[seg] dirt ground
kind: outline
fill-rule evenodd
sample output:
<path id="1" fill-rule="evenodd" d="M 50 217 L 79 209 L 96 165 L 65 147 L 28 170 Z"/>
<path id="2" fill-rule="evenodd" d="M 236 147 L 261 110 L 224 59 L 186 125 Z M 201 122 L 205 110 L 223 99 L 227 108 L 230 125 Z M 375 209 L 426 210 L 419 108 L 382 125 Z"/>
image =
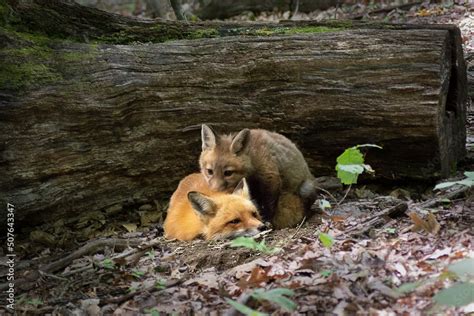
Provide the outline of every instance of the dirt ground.
<path id="1" fill-rule="evenodd" d="M 462 315 L 474 312 L 474 305 L 445 307 L 435 303 L 433 298 L 439 291 L 457 283 L 450 273 L 450 267 L 459 261 L 474 257 L 474 191 L 458 185 L 446 191 L 433 192 L 433 183 L 406 183 L 402 184 L 355 186 L 343 203 L 323 212 L 315 207 L 315 215 L 296 228 L 265 232 L 256 239 L 266 245 L 265 251 L 232 246 L 230 241 L 207 241 L 179 242 L 166 240 L 162 237 L 161 214 L 151 219 L 143 219 L 149 208 L 121 210 L 112 220 L 93 213 L 79 221 L 68 219 L 32 230 L 18 240 L 18 262 L 16 268 L 16 314 L 21 315 L 142 315 L 174 314 L 179 315 L 238 315 L 228 298 L 262 313 L 278 315 L 300 314 L 315 315 L 422 315 L 430 313 L 438 315 Z M 470 5 L 466 4 L 413 6 L 409 11 L 395 10 L 365 17 L 395 22 L 432 23 L 456 23 L 462 31 L 467 63 L 474 72 L 474 14 Z M 295 303 L 295 309 L 284 309 L 280 304 L 254 296 L 254 289 L 281 289 L 292 289 L 287 297 Z M 458 174 L 462 179 L 462 171 L 474 171 L 474 117 L 471 106 L 468 120 L 468 155 Z M 302 18 L 323 19 L 338 14 L 334 8 L 308 15 L 298 15 Z M 284 19 L 286 12 L 263 14 L 254 18 L 258 20 Z M 335 241 L 331 247 L 324 247 L 319 233 L 331 235 Z M 0 274 L 6 277 L 8 270 L 5 257 L 0 260 Z M 5 302 L 7 283 L 1 283 L 0 299 Z M 361 14 L 365 8 L 359 4 L 349 14 Z M 339 201 L 345 192 L 341 190 L 331 192 Z M 166 201 L 158 201 L 155 208 L 166 209 Z M 321 191 L 320 198 L 331 200 L 331 196 Z M 348 17 L 349 13 L 340 10 L 338 17 Z M 0 315 L 8 312 L 0 305 Z M 418 213 L 418 219 L 407 214 Z M 244 14 L 233 19 L 246 19 Z"/>

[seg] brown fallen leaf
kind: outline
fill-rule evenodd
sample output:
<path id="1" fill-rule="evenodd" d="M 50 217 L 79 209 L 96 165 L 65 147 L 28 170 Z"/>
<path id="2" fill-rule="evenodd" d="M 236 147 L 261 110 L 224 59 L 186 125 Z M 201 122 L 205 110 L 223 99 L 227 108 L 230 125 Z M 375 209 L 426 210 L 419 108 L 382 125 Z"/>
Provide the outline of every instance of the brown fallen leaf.
<path id="1" fill-rule="evenodd" d="M 414 225 L 412 229 L 414 231 L 418 231 L 422 230 L 435 235 L 439 232 L 440 228 L 440 225 L 435 216 L 433 213 L 429 213 L 426 218 L 427 219 L 422 219 L 416 212 L 412 212 L 408 214 Z"/>

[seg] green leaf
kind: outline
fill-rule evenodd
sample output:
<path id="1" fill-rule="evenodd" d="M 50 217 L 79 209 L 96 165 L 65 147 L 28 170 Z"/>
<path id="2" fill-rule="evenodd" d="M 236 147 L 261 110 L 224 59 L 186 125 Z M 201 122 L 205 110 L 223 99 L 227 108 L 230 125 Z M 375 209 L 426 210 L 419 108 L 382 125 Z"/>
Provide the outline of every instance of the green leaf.
<path id="1" fill-rule="evenodd" d="M 330 202 L 324 199 L 320 199 L 322 200 L 319 200 L 319 208 L 323 210 L 325 210 L 327 208 L 331 208 L 331 206 Z"/>
<path id="2" fill-rule="evenodd" d="M 385 229 L 385 233 L 386 232 L 390 234 L 394 234 L 396 233 L 396 229 L 394 228 L 388 227 Z"/>
<path id="3" fill-rule="evenodd" d="M 406 283 L 395 289 L 395 291 L 401 294 L 405 294 L 409 293 L 413 291 L 420 286 L 426 282 L 422 280 L 423 281 L 418 281 L 414 282 Z"/>
<path id="4" fill-rule="evenodd" d="M 474 301 L 474 284 L 465 282 L 467 283 L 457 283 L 450 287 L 451 288 L 444 289 L 438 292 L 433 298 L 436 303 L 441 305 L 459 307 L 467 305 Z"/>
<path id="5" fill-rule="evenodd" d="M 324 277 L 328 277 L 334 272 L 330 270 L 324 270 L 320 272 L 320 275 Z"/>
<path id="6" fill-rule="evenodd" d="M 465 173 L 464 171 L 464 175 L 466 176 L 466 178 L 474 181 L 474 171 L 467 171 Z"/>
<path id="7" fill-rule="evenodd" d="M 334 243 L 334 238 L 329 235 L 324 233 L 320 233 L 319 235 L 319 239 L 323 245 L 324 247 L 328 248 L 328 249 L 332 247 Z"/>
<path id="8" fill-rule="evenodd" d="M 162 279 L 163 280 L 159 280 L 155 283 L 155 287 L 159 290 L 162 290 L 166 288 L 166 280 Z"/>
<path id="9" fill-rule="evenodd" d="M 149 308 L 145 308 L 144 310 L 146 314 L 147 313 L 151 314 L 151 316 L 159 316 L 160 314 L 156 307 L 154 307 L 150 309 Z"/>
<path id="10" fill-rule="evenodd" d="M 361 152 L 356 147 L 352 147 L 347 149 L 337 158 L 337 162 L 342 165 L 359 164 L 363 164 L 364 162 L 364 158 Z"/>
<path id="11" fill-rule="evenodd" d="M 261 313 L 248 307 L 245 305 L 233 300 L 226 298 L 226 302 L 236 309 L 238 311 L 245 315 L 250 316 L 265 316 L 268 314 L 262 313 Z"/>
<path id="12" fill-rule="evenodd" d="M 472 276 L 470 277 L 474 277 L 474 258 L 467 258 L 455 263 L 448 266 L 447 270 L 454 273 L 460 278 L 467 277 Z"/>
<path id="13" fill-rule="evenodd" d="M 456 182 L 442 182 L 444 183 L 437 184 L 434 188 L 434 190 L 437 190 L 447 188 L 452 186 L 458 183 Z"/>
<path id="14" fill-rule="evenodd" d="M 474 186 L 474 172 L 464 172 L 465 177 L 467 178 L 457 181 L 455 181 L 443 182 L 436 185 L 433 190 L 438 190 L 447 188 L 457 184 L 466 186 L 470 187 Z"/>
<path id="15" fill-rule="evenodd" d="M 370 147 L 381 148 L 380 146 L 369 144 L 362 145 L 358 145 L 347 149 L 337 158 L 337 163 L 336 168 L 337 172 L 337 176 L 344 185 L 353 184 L 357 183 L 358 176 L 365 171 L 369 172 L 373 172 L 373 169 L 368 165 L 364 163 L 364 158 L 362 154 L 358 148 L 365 147 Z"/>
<path id="16" fill-rule="evenodd" d="M 28 300 L 27 299 L 26 304 L 35 306 L 36 307 L 40 306 L 38 305 L 43 305 L 43 301 L 41 299 L 35 298 L 33 298 Z"/>
<path id="17" fill-rule="evenodd" d="M 259 243 L 253 238 L 249 237 L 238 237 L 234 239 L 233 239 L 230 245 L 232 247 L 242 247 L 261 252 L 267 254 L 273 254 L 281 250 L 279 249 L 281 248 L 276 248 L 268 247 L 263 240 Z"/>
<path id="18" fill-rule="evenodd" d="M 115 264 L 113 260 L 109 258 L 106 259 L 101 262 L 101 265 L 103 268 L 111 270 L 115 268 Z"/>
<path id="19" fill-rule="evenodd" d="M 289 311 L 292 311 L 296 309 L 297 305 L 290 299 L 286 296 L 294 296 L 294 291 L 284 288 L 277 288 L 267 291 L 262 289 L 258 289 L 253 292 L 252 297 L 258 300 L 266 300 L 272 302 Z"/>

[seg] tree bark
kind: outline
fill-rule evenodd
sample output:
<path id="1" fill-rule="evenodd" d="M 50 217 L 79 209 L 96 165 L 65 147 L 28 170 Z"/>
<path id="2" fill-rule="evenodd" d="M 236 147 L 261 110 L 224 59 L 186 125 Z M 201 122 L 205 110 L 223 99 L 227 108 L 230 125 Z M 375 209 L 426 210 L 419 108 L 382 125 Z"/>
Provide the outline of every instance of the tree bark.
<path id="1" fill-rule="evenodd" d="M 101 210 L 112 206 L 167 197 L 183 176 L 196 170 L 200 146 L 200 124 L 206 123 L 223 132 L 237 131 L 245 127 L 268 129 L 283 133 L 299 145 L 316 177 L 334 173 L 335 159 L 346 147 L 371 142 L 385 148 L 371 151 L 366 158 L 380 177 L 392 179 L 411 178 L 434 178 L 448 175 L 465 153 L 466 74 L 458 28 L 451 26 L 429 26 L 358 24 L 281 23 L 277 24 L 197 24 L 129 19 L 63 2 L 37 1 L 26 4 L 13 4 L 2 11 L 8 14 L 0 28 L 0 198 L 17 206 L 17 221 L 37 222 L 77 214 L 84 210 Z"/>

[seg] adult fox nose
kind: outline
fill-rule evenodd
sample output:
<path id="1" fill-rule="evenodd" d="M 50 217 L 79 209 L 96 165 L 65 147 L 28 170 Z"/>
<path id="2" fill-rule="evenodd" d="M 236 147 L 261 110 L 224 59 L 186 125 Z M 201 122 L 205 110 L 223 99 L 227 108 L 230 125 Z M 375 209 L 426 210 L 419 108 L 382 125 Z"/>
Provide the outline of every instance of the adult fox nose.
<path id="1" fill-rule="evenodd" d="M 256 228 L 260 231 L 264 231 L 272 228 L 271 224 L 268 222 L 261 222 L 259 226 Z"/>

